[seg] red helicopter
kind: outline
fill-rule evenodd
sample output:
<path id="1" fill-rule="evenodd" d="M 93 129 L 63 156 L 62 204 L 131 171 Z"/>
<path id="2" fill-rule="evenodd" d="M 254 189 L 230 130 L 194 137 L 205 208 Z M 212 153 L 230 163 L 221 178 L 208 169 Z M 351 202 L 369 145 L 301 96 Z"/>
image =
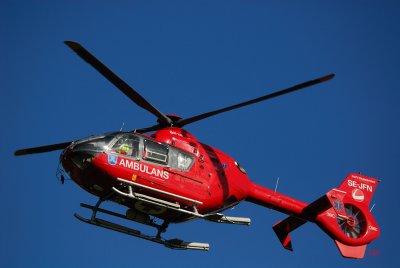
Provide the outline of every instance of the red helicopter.
<path id="1" fill-rule="evenodd" d="M 129 132 L 117 132 L 93 136 L 81 140 L 19 150 L 15 151 L 16 156 L 61 150 L 59 175 L 63 183 L 67 175 L 86 191 L 98 197 L 98 202 L 94 205 L 80 204 L 91 211 L 91 217 L 87 219 L 75 213 L 76 218 L 87 223 L 127 234 L 164 245 L 170 248 L 181 249 L 209 250 L 209 243 L 188 242 L 178 239 L 166 239 L 161 236 L 167 229 L 169 224 L 183 222 L 194 219 L 202 219 L 219 223 L 250 225 L 250 218 L 227 216 L 221 213 L 242 201 L 246 201 L 285 213 L 288 217 L 274 225 L 273 229 L 285 249 L 293 250 L 289 233 L 309 221 L 316 224 L 333 239 L 342 255 L 349 258 L 363 258 L 367 244 L 379 237 L 380 230 L 368 207 L 379 180 L 360 174 L 350 173 L 338 188 L 334 188 L 312 203 L 308 204 L 259 185 L 251 181 L 242 166 L 227 154 L 211 146 L 201 143 L 191 134 L 181 127 L 221 113 L 280 96 L 332 79 L 334 73 L 312 80 L 248 101 L 188 118 L 164 114 L 120 78 L 77 42 L 65 41 L 66 45 L 104 76 L 137 105 L 155 115 L 158 119 L 157 124 Z M 99 218 L 97 213 L 102 213 L 156 228 L 155 235 L 148 235 L 126 226 Z M 122 214 L 99 207 L 105 201 L 111 201 L 127 207 L 126 214 Z M 147 136 L 147 132 L 155 132 Z"/>

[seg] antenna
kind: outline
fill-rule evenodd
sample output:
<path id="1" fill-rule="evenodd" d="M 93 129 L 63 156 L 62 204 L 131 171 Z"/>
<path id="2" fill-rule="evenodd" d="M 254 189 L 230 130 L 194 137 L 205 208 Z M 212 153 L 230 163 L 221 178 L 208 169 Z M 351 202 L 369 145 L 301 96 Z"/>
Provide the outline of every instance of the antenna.
<path id="1" fill-rule="evenodd" d="M 371 208 L 370 211 L 371 213 L 374 207 L 375 207 L 375 203 L 374 203 Z"/>
<path id="2" fill-rule="evenodd" d="M 122 122 L 122 127 L 121 125 L 120 132 L 121 132 L 125 124 L 126 123 Z"/>
<path id="3" fill-rule="evenodd" d="M 278 176 L 276 183 L 274 192 L 276 193 L 279 183 L 279 179 L 280 179 Z"/>

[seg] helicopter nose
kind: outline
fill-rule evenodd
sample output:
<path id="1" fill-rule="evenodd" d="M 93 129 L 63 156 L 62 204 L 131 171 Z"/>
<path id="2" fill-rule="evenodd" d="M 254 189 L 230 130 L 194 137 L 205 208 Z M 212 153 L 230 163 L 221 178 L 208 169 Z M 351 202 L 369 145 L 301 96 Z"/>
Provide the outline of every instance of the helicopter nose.
<path id="1" fill-rule="evenodd" d="M 81 169 L 85 169 L 89 166 L 90 166 L 92 159 L 98 154 L 94 154 L 90 152 L 78 151 L 72 151 L 71 155 L 70 156 L 73 163 Z"/>
<path id="2" fill-rule="evenodd" d="M 75 165 L 81 169 L 85 169 L 91 165 L 91 163 L 92 159 L 98 155 L 98 151 L 97 153 L 93 148 L 92 144 L 89 143 L 91 142 L 83 142 L 78 144 L 72 145 L 69 149 L 69 151 L 65 156 L 71 159 L 71 160 Z"/>
<path id="3" fill-rule="evenodd" d="M 72 143 L 69 147 L 65 149 L 64 153 L 64 157 L 68 158 L 77 166 L 81 169 L 84 169 L 91 165 L 92 159 L 96 157 L 99 153 L 104 152 L 108 150 L 107 144 L 114 138 L 115 134 L 111 134 L 107 135 L 101 134 L 103 135 L 94 136 Z"/>

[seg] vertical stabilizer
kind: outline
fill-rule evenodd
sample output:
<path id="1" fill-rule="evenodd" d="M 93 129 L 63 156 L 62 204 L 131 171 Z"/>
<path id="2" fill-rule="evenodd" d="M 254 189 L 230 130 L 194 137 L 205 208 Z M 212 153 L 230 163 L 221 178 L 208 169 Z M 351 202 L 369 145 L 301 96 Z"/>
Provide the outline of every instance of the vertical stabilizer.
<path id="1" fill-rule="evenodd" d="M 368 206 L 370 202 L 375 191 L 377 185 L 380 181 L 377 179 L 369 177 L 359 174 L 349 174 L 346 178 L 338 188 L 339 190 L 346 191 L 347 195 L 351 195 L 351 198 L 358 203 L 361 203 Z"/>

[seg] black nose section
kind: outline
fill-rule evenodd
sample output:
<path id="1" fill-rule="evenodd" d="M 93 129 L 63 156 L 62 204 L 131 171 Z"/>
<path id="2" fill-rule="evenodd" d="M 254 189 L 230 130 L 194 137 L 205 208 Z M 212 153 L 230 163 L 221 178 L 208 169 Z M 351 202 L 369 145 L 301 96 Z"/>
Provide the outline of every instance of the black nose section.
<path id="1" fill-rule="evenodd" d="M 72 161 L 75 165 L 81 169 L 85 169 L 91 165 L 91 163 L 92 159 L 98 155 L 98 153 L 104 148 L 99 147 L 99 144 L 95 142 L 89 141 L 84 141 L 86 142 L 81 142 L 72 146 L 71 151 L 69 154 L 69 156 Z"/>
<path id="2" fill-rule="evenodd" d="M 65 150 L 63 155 L 64 159 L 66 158 L 70 159 L 73 163 L 81 169 L 85 169 L 91 165 L 92 159 L 96 157 L 99 153 L 106 152 L 109 150 L 108 146 L 111 141 L 120 133 L 103 134 L 96 136 L 92 136 L 88 138 L 75 142 Z"/>
<path id="3" fill-rule="evenodd" d="M 92 160 L 97 154 L 81 152 L 72 152 L 71 157 L 71 159 L 75 165 L 79 167 L 81 169 L 85 169 L 90 166 Z"/>
<path id="4" fill-rule="evenodd" d="M 73 145 L 72 150 L 72 152 L 76 153 L 79 152 L 98 152 L 103 148 L 99 147 L 98 143 L 96 143 L 89 141 L 85 141 L 87 142 L 83 142 Z"/>

